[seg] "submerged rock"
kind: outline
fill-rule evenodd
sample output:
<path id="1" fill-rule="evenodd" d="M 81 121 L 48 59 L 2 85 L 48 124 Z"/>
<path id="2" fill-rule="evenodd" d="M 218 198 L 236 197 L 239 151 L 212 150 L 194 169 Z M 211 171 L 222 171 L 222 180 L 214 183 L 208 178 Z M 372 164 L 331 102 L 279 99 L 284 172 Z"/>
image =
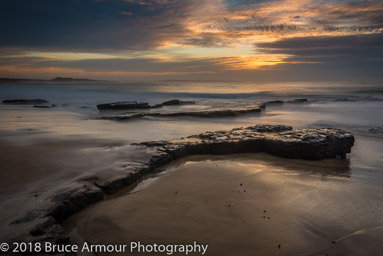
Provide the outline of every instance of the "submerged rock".
<path id="1" fill-rule="evenodd" d="M 275 101 L 270 101 L 264 102 L 264 106 L 271 105 L 281 105 L 285 102 L 281 100 L 273 100 Z"/>
<path id="2" fill-rule="evenodd" d="M 351 99 L 345 98 L 340 98 L 336 99 L 333 101 L 338 102 L 352 102 L 356 101 Z"/>
<path id="3" fill-rule="evenodd" d="M 379 134 L 383 133 L 383 128 L 381 127 L 375 127 L 368 129 L 369 132 L 373 134 Z"/>
<path id="4" fill-rule="evenodd" d="M 52 108 L 57 106 L 53 104 L 51 105 L 35 105 L 32 107 L 37 108 Z"/>
<path id="5" fill-rule="evenodd" d="M 295 99 L 290 101 L 286 101 L 286 103 L 303 103 L 309 101 L 307 99 L 303 98 L 298 98 L 300 99 Z"/>
<path id="6" fill-rule="evenodd" d="M 21 105 L 34 104 L 40 104 L 49 103 L 49 101 L 42 99 L 13 99 L 9 100 L 2 100 L 3 104 L 17 104 Z"/>
<path id="7" fill-rule="evenodd" d="M 166 101 L 160 104 L 155 104 L 157 105 L 152 106 L 145 102 L 129 101 L 118 102 L 102 104 L 97 105 L 97 108 L 100 110 L 108 109 L 112 110 L 121 109 L 145 109 L 156 108 L 160 108 L 164 106 L 180 105 L 187 104 L 195 104 L 195 102 L 193 101 L 184 101 L 177 99 L 171 99 L 173 100 Z"/>
<path id="8" fill-rule="evenodd" d="M 97 107 L 99 110 L 103 110 L 110 109 L 110 110 L 117 109 L 149 109 L 150 107 L 150 105 L 149 104 L 144 102 L 130 101 L 126 101 L 122 102 L 118 102 L 102 104 L 97 105 Z"/>
<path id="9" fill-rule="evenodd" d="M 285 103 L 299 103 L 308 102 L 308 99 L 297 99 L 290 101 L 282 101 L 278 100 L 274 101 L 267 101 L 262 103 L 258 103 L 252 104 L 246 107 L 239 107 L 228 109 L 218 109 L 199 111 L 193 111 L 171 112 L 130 112 L 116 115 L 104 116 L 98 118 L 100 119 L 107 120 L 122 121 L 126 121 L 139 118 L 150 117 L 191 117 L 208 118 L 231 117 L 252 113 L 259 113 L 267 107 L 265 106 L 274 105 L 281 105 Z M 192 101 L 183 101 L 176 99 L 152 106 L 149 106 L 149 108 L 159 108 L 165 106 L 185 104 L 196 104 Z"/>
<path id="10" fill-rule="evenodd" d="M 145 117 L 196 117 L 205 118 L 228 117 L 232 117 L 237 116 L 242 114 L 253 113 L 257 113 L 261 112 L 262 108 L 261 106 L 255 106 L 257 107 L 244 108 L 228 110 L 218 110 L 196 111 L 184 112 L 162 113 L 157 112 L 153 113 L 148 112 L 134 113 L 129 113 L 120 115 L 106 116 L 101 117 L 98 119 L 108 120 L 121 121 L 128 120 Z"/>
<path id="11" fill-rule="evenodd" d="M 193 101 L 183 101 L 178 99 L 174 99 L 172 100 L 166 101 L 161 104 L 165 106 L 175 105 L 190 104 L 195 104 L 195 102 Z"/>
<path id="12" fill-rule="evenodd" d="M 308 99 L 304 98 L 300 98 L 296 99 L 287 101 L 278 100 L 268 101 L 264 102 L 264 104 L 265 106 L 270 105 L 281 105 L 285 103 L 303 103 L 308 102 Z"/>

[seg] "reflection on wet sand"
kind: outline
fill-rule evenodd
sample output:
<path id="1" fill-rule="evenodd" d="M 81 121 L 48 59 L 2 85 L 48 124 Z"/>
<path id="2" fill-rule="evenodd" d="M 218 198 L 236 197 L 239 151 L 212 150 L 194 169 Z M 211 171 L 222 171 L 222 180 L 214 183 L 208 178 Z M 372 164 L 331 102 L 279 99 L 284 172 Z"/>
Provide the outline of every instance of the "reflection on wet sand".
<path id="1" fill-rule="evenodd" d="M 74 242 L 107 243 L 116 244 L 137 241 L 145 243 L 189 243 L 195 241 L 209 244 L 208 255 L 324 255 L 331 252 L 346 252 L 361 244 L 366 239 L 370 239 L 371 246 L 365 248 L 360 252 L 352 255 L 376 254 L 381 247 L 378 239 L 383 233 L 381 229 L 368 230 L 368 226 L 378 227 L 383 224 L 378 217 L 383 209 L 382 198 L 366 200 L 365 195 L 373 193 L 380 188 L 362 184 L 352 178 L 349 162 L 331 159 L 318 161 L 286 160 L 264 154 L 244 154 L 223 156 L 194 156 L 181 159 L 161 168 L 160 172 L 149 177 L 146 184 L 128 188 L 104 201 L 90 207 L 68 219 L 64 224 Z M 349 236 L 353 232 L 363 229 L 367 232 Z M 350 248 L 349 240 L 353 241 Z"/>

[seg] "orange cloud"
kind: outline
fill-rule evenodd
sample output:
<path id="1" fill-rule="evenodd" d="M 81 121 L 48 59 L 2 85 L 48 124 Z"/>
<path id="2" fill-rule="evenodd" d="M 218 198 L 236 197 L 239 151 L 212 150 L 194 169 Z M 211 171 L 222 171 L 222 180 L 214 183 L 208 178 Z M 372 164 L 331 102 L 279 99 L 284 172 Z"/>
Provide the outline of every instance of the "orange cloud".
<path id="1" fill-rule="evenodd" d="M 383 13 L 383 3 L 354 4 L 352 3 L 332 2 L 324 3 L 320 1 L 310 0 L 284 0 L 248 5 L 242 9 L 231 9 L 226 7 L 224 1 L 220 0 L 214 0 L 210 1 L 206 1 L 197 9 L 191 12 L 184 22 L 185 30 L 189 32 L 184 41 L 178 40 L 182 43 L 187 44 L 194 41 L 189 38 L 199 38 L 202 43 L 208 34 L 207 43 L 212 42 L 211 37 L 222 42 L 221 46 L 228 46 L 232 47 L 250 43 L 279 40 L 284 38 L 314 36 L 339 36 L 378 33 L 383 32 L 383 24 L 374 24 L 370 14 L 377 16 Z M 169 38 L 170 41 L 174 42 L 174 38 Z M 216 46 L 220 46 L 217 42 Z"/>

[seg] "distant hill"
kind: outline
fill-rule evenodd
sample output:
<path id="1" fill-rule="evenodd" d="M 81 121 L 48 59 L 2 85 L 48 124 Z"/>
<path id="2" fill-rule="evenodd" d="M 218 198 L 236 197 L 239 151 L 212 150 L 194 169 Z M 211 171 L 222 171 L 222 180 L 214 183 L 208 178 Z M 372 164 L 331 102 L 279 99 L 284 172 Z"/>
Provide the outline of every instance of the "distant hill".
<path id="1" fill-rule="evenodd" d="M 9 78 L 0 78 L 0 83 L 18 83 L 33 82 L 37 82 L 48 81 L 46 80 L 29 79 L 27 79 L 10 78 Z"/>
<path id="2" fill-rule="evenodd" d="M 8 78 L 0 78 L 0 83 L 37 83 L 35 82 L 42 83 L 47 83 L 51 82 L 60 83 L 73 83 L 77 82 L 86 83 L 92 82 L 97 83 L 101 83 L 106 82 L 110 83 L 112 81 L 100 80 L 95 80 L 84 78 L 69 78 L 61 77 L 57 77 L 49 80 L 39 79 L 28 79 Z"/>

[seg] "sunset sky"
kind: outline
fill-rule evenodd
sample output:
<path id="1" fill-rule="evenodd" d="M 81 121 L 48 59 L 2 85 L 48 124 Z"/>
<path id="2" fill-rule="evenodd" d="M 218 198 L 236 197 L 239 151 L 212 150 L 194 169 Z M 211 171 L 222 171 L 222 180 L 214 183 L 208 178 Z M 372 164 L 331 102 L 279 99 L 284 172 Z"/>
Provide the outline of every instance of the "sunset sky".
<path id="1" fill-rule="evenodd" d="M 167 80 L 181 79 L 188 80 L 221 80 L 267 82 L 280 81 L 383 81 L 383 1 L 311 0 L 184 0 L 1 0 L 0 5 L 0 77 L 25 78 L 52 78 L 58 76 L 128 81 Z"/>

